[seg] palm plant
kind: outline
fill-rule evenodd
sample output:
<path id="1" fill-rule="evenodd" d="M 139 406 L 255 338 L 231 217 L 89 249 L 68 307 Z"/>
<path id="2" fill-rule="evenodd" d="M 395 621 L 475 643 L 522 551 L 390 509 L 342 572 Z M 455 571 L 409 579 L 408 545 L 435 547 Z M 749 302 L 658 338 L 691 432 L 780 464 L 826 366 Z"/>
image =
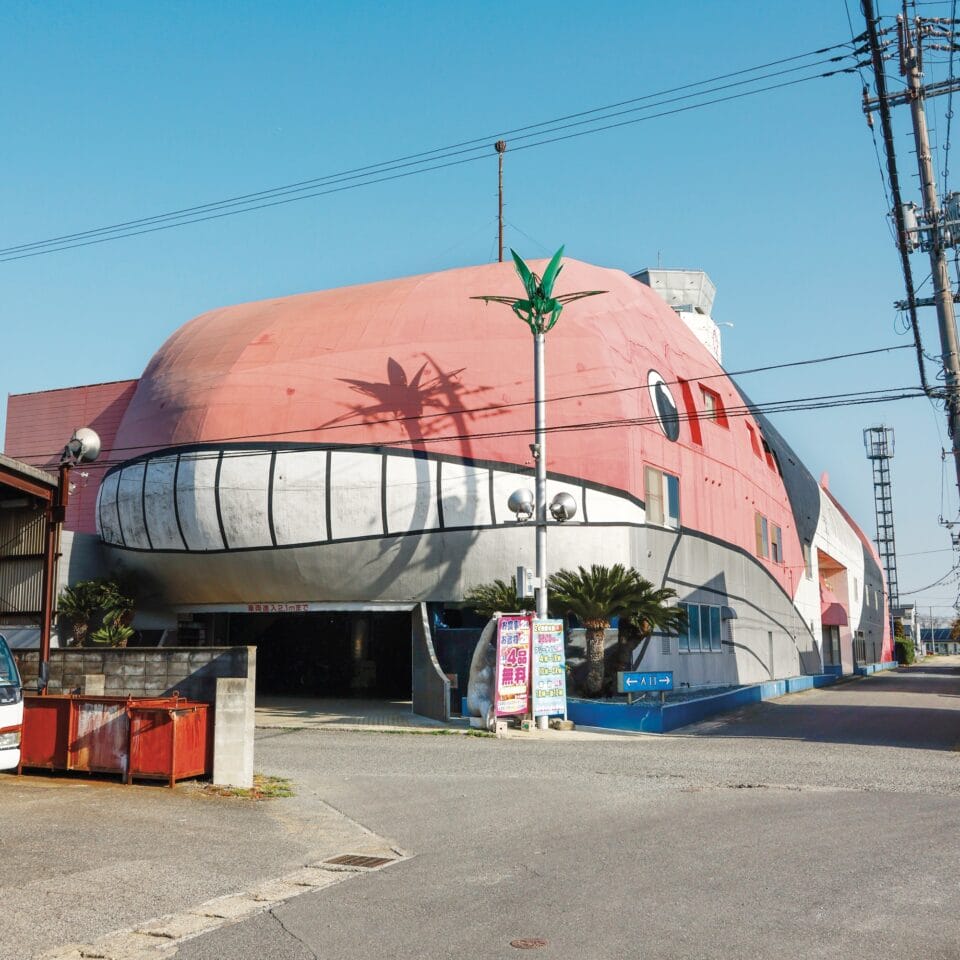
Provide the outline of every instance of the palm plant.
<path id="1" fill-rule="evenodd" d="M 534 609 L 534 602 L 532 598 L 524 598 L 518 597 L 516 587 L 516 578 L 511 576 L 509 584 L 502 580 L 496 579 L 491 583 L 481 584 L 470 589 L 465 596 L 465 601 L 480 616 L 488 619 L 498 612 L 516 612 Z"/>
<path id="2" fill-rule="evenodd" d="M 134 613 L 134 600 L 124 590 L 121 584 L 114 580 L 101 581 L 100 606 L 103 611 L 103 619 L 105 624 L 108 620 L 116 620 L 119 625 L 129 627 L 133 619 Z"/>
<path id="3" fill-rule="evenodd" d="M 617 670 L 627 671 L 632 669 L 644 659 L 653 631 L 676 635 L 684 630 L 687 624 L 686 608 L 671 602 L 676 599 L 676 591 L 670 588 L 654 588 L 653 584 L 640 576 L 638 580 L 638 594 L 631 609 L 620 617 L 617 650 Z M 640 655 L 635 658 L 633 652 L 640 646 Z"/>
<path id="4" fill-rule="evenodd" d="M 72 645 L 82 646 L 86 638 L 91 620 L 101 605 L 102 583 L 96 580 L 80 581 L 73 585 L 64 587 L 58 600 L 57 611 L 59 616 L 70 620 L 73 634 Z"/>
<path id="5" fill-rule="evenodd" d="M 58 602 L 58 615 L 71 621 L 73 635 L 72 646 L 82 646 L 88 637 L 95 642 L 124 647 L 134 632 L 130 627 L 134 610 L 134 602 L 116 581 L 101 579 L 82 581 L 62 589 Z M 98 629 L 91 633 L 90 625 L 99 622 Z"/>
<path id="6" fill-rule="evenodd" d="M 126 647 L 129 640 L 135 632 L 129 624 L 124 622 L 126 616 L 124 612 L 115 610 L 104 615 L 102 626 L 90 634 L 90 640 L 95 643 L 115 647 Z"/>
<path id="7" fill-rule="evenodd" d="M 602 693 L 604 678 L 605 638 L 612 618 L 627 615 L 642 598 L 644 581 L 635 570 L 618 563 L 610 567 L 593 564 L 588 571 L 581 565 L 576 572 L 564 568 L 548 577 L 548 592 L 551 608 L 559 614 L 573 613 L 585 626 L 588 670 L 585 685 L 586 695 L 595 696 Z"/>

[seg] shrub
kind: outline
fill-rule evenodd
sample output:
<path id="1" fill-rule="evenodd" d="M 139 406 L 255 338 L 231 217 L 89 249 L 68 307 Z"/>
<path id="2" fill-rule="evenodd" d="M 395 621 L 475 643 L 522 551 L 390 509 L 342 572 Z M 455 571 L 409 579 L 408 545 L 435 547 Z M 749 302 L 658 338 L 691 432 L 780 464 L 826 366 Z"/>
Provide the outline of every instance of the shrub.
<path id="1" fill-rule="evenodd" d="M 899 637 L 895 644 L 895 654 L 897 662 L 902 665 L 909 665 L 916 662 L 916 655 L 915 646 L 911 639 L 903 637 Z"/>

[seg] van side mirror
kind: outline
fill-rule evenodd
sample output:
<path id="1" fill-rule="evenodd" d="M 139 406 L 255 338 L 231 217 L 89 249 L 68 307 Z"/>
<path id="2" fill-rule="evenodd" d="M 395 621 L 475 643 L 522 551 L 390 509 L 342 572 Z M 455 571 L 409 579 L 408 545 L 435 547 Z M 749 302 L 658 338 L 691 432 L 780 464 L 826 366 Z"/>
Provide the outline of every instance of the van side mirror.
<path id="1" fill-rule="evenodd" d="M 37 680 L 37 692 L 39 693 L 43 691 L 47 688 L 49 680 L 49 664 L 46 660 L 39 664 L 39 668 Z"/>

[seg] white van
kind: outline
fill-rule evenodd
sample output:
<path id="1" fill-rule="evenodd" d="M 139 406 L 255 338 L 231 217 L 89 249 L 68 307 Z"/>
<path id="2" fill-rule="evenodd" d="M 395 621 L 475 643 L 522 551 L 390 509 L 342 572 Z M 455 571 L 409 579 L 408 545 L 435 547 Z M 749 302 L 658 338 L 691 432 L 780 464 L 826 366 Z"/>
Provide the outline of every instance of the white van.
<path id="1" fill-rule="evenodd" d="M 17 667 L 4 636 L 0 634 L 0 770 L 14 769 L 19 766 L 21 754 L 20 748 L 23 713 L 22 683 Z"/>

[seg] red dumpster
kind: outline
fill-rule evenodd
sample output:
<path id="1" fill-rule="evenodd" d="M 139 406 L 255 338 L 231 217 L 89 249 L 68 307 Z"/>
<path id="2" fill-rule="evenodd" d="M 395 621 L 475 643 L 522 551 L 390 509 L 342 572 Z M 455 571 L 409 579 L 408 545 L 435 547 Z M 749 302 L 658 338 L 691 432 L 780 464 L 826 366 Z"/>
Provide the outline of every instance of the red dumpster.
<path id="1" fill-rule="evenodd" d="M 127 773 L 128 784 L 134 777 L 167 780 L 171 788 L 178 779 L 204 775 L 210 772 L 212 751 L 212 726 L 209 722 L 209 704 L 181 700 L 172 704 L 166 701 L 133 701 L 127 708 L 129 719 L 129 767 Z"/>
<path id="2" fill-rule="evenodd" d="M 70 720 L 70 698 L 61 696 L 34 696 L 24 695 L 24 713 L 21 740 L 21 767 L 28 767 L 48 769 L 67 769 L 67 760 Z"/>
<path id="3" fill-rule="evenodd" d="M 129 725 L 126 700 L 121 698 L 93 697 L 74 697 L 71 703 L 67 769 L 76 771 L 126 774 L 128 762 L 129 742 Z"/>
<path id="4" fill-rule="evenodd" d="M 113 773 L 121 775 L 128 784 L 135 777 L 166 780 L 172 786 L 176 780 L 208 773 L 212 770 L 212 720 L 209 716 L 209 704 L 185 700 L 176 695 L 160 698 L 143 698 L 79 695 L 24 696 L 24 712 L 20 767 Z"/>

